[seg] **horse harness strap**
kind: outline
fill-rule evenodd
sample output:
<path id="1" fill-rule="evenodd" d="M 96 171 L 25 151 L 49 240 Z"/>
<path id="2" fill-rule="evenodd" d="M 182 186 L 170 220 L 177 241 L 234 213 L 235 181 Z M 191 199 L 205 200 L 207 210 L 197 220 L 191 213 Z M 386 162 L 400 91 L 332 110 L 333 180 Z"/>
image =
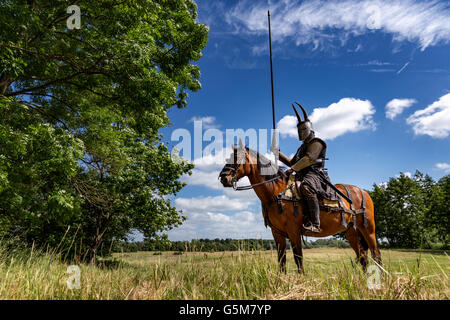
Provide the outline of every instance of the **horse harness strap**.
<path id="1" fill-rule="evenodd" d="M 342 211 L 341 214 L 341 218 L 344 226 L 347 226 L 345 219 L 345 213 L 348 213 L 352 215 L 353 221 L 353 226 L 356 231 L 356 215 L 359 214 L 363 214 L 363 223 L 366 228 L 368 225 L 365 207 L 365 197 L 364 192 L 363 190 L 358 188 L 360 190 L 361 194 L 361 208 L 357 210 L 354 208 L 352 196 L 351 192 L 347 186 L 343 185 L 348 197 L 352 202 L 350 204 L 350 210 L 345 208 L 343 205 L 342 199 L 343 198 L 339 197 L 339 203 Z"/>
<path id="2" fill-rule="evenodd" d="M 277 196 L 276 196 L 262 206 L 263 210 L 264 220 L 265 227 L 269 226 L 270 228 L 274 230 L 278 233 L 282 235 L 287 236 L 286 233 L 280 230 L 271 224 L 268 213 L 268 208 L 273 202 L 278 201 Z M 280 206 L 278 208 L 280 211 Z M 281 209 L 282 211 L 282 206 Z"/>

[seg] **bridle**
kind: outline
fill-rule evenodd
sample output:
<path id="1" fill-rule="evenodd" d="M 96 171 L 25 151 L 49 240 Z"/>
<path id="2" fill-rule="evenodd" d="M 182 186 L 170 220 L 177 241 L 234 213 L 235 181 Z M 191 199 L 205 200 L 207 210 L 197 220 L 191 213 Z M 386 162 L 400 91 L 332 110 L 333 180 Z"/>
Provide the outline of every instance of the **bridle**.
<path id="1" fill-rule="evenodd" d="M 238 161 L 234 161 L 234 164 L 226 164 L 222 170 L 219 175 L 219 179 L 224 175 L 228 174 L 233 171 L 232 180 L 232 186 L 235 191 L 240 191 L 249 190 L 256 186 L 257 186 L 272 182 L 279 179 L 281 175 L 277 173 L 278 174 L 274 177 L 268 180 L 263 181 L 263 182 L 252 184 L 245 186 L 237 186 L 238 179 L 236 178 L 238 169 L 237 165 L 239 164 Z M 264 167 L 268 167 L 272 165 L 271 161 L 270 161 L 266 164 L 262 164 L 258 163 L 259 166 Z M 236 152 L 235 155 L 236 157 Z"/>

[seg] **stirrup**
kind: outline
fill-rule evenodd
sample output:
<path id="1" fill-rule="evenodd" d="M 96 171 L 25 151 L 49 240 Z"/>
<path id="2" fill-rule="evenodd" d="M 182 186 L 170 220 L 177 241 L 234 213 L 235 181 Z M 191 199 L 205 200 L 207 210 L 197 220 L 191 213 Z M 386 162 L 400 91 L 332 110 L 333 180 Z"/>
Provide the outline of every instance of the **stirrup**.
<path id="1" fill-rule="evenodd" d="M 302 224 L 303 229 L 305 229 L 307 231 L 314 233 L 320 233 L 321 231 L 320 227 L 315 226 L 310 222 L 306 225 Z"/>

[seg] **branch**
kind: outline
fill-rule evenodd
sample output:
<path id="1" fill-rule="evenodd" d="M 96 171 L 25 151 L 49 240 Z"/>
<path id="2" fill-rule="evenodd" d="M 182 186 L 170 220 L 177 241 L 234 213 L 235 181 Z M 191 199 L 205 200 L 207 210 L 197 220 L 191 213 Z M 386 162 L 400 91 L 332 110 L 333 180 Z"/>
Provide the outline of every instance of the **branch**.
<path id="1" fill-rule="evenodd" d="M 25 52 L 26 53 L 39 56 L 43 56 L 48 57 L 53 59 L 66 60 L 71 60 L 69 59 L 78 60 L 83 60 L 83 59 L 76 57 L 68 57 L 63 55 L 49 54 L 39 52 L 30 50 L 28 49 L 12 45 L 4 44 L 5 43 L 0 43 L 0 47 L 4 47 L 6 48 L 13 49 Z"/>
<path id="2" fill-rule="evenodd" d="M 67 83 L 81 89 L 86 90 L 96 95 L 103 97 L 107 99 L 112 100 L 114 101 L 119 99 L 119 96 L 115 97 L 111 97 L 95 91 L 91 89 L 76 83 L 75 82 L 67 81 Z"/>
<path id="3" fill-rule="evenodd" d="M 42 56 L 56 60 L 64 61 L 80 69 L 83 69 L 77 64 L 73 62 L 76 61 L 80 61 L 85 62 L 87 58 L 88 59 L 94 57 L 90 56 L 85 58 L 74 57 L 76 56 L 71 57 L 55 54 L 48 54 L 30 50 L 28 49 L 12 45 L 4 44 L 5 43 L 0 43 L 0 47 L 3 47 L 7 48 L 21 51 L 27 53 L 31 55 L 40 56 Z M 102 61 L 106 58 L 110 59 L 111 60 L 118 60 L 120 61 L 122 59 L 111 57 L 101 56 L 93 66 L 95 66 L 106 71 L 111 71 L 111 70 L 104 67 L 98 66 L 95 65 L 99 63 Z"/>
<path id="4" fill-rule="evenodd" d="M 70 129 L 65 122 L 58 118 L 48 113 L 43 110 L 43 107 L 33 103 L 24 101 L 19 102 L 37 111 L 38 112 L 42 115 L 47 116 L 51 118 L 57 122 L 61 123 L 66 130 L 70 132 Z"/>
<path id="5" fill-rule="evenodd" d="M 62 103 L 68 107 L 73 113 L 76 113 L 76 108 L 75 108 L 68 103 L 64 100 L 60 98 L 53 95 L 41 93 L 24 93 L 24 95 L 35 96 L 42 96 L 51 98 L 56 100 Z"/>
<path id="6" fill-rule="evenodd" d="M 15 96 L 23 94 L 30 92 L 44 89 L 54 84 L 67 82 L 67 81 L 76 77 L 83 74 L 91 75 L 96 74 L 104 74 L 100 72 L 84 72 L 80 71 L 66 77 L 53 80 L 46 83 L 42 85 L 25 89 L 18 91 L 6 94 L 5 96 Z"/>

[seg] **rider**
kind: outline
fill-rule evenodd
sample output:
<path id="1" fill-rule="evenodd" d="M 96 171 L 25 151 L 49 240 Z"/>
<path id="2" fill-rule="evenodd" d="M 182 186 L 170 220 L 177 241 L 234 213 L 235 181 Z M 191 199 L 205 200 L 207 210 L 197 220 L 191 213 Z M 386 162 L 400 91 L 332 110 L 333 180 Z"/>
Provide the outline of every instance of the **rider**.
<path id="1" fill-rule="evenodd" d="M 321 139 L 315 136 L 311 123 L 305 110 L 298 102 L 295 103 L 302 109 L 305 121 L 302 121 L 294 105 L 292 105 L 296 114 L 298 121 L 297 127 L 299 140 L 304 142 L 297 151 L 294 157 L 290 159 L 280 152 L 279 157 L 280 161 L 293 169 L 296 173 L 296 179 L 301 181 L 300 191 L 306 202 L 308 209 L 310 218 L 308 222 L 303 224 L 304 229 L 317 234 L 321 231 L 320 226 L 320 211 L 318 195 L 323 198 L 334 200 L 336 196 L 333 191 L 323 180 L 317 171 L 319 171 L 329 180 L 328 176 L 324 169 L 326 153 L 326 143 Z"/>

